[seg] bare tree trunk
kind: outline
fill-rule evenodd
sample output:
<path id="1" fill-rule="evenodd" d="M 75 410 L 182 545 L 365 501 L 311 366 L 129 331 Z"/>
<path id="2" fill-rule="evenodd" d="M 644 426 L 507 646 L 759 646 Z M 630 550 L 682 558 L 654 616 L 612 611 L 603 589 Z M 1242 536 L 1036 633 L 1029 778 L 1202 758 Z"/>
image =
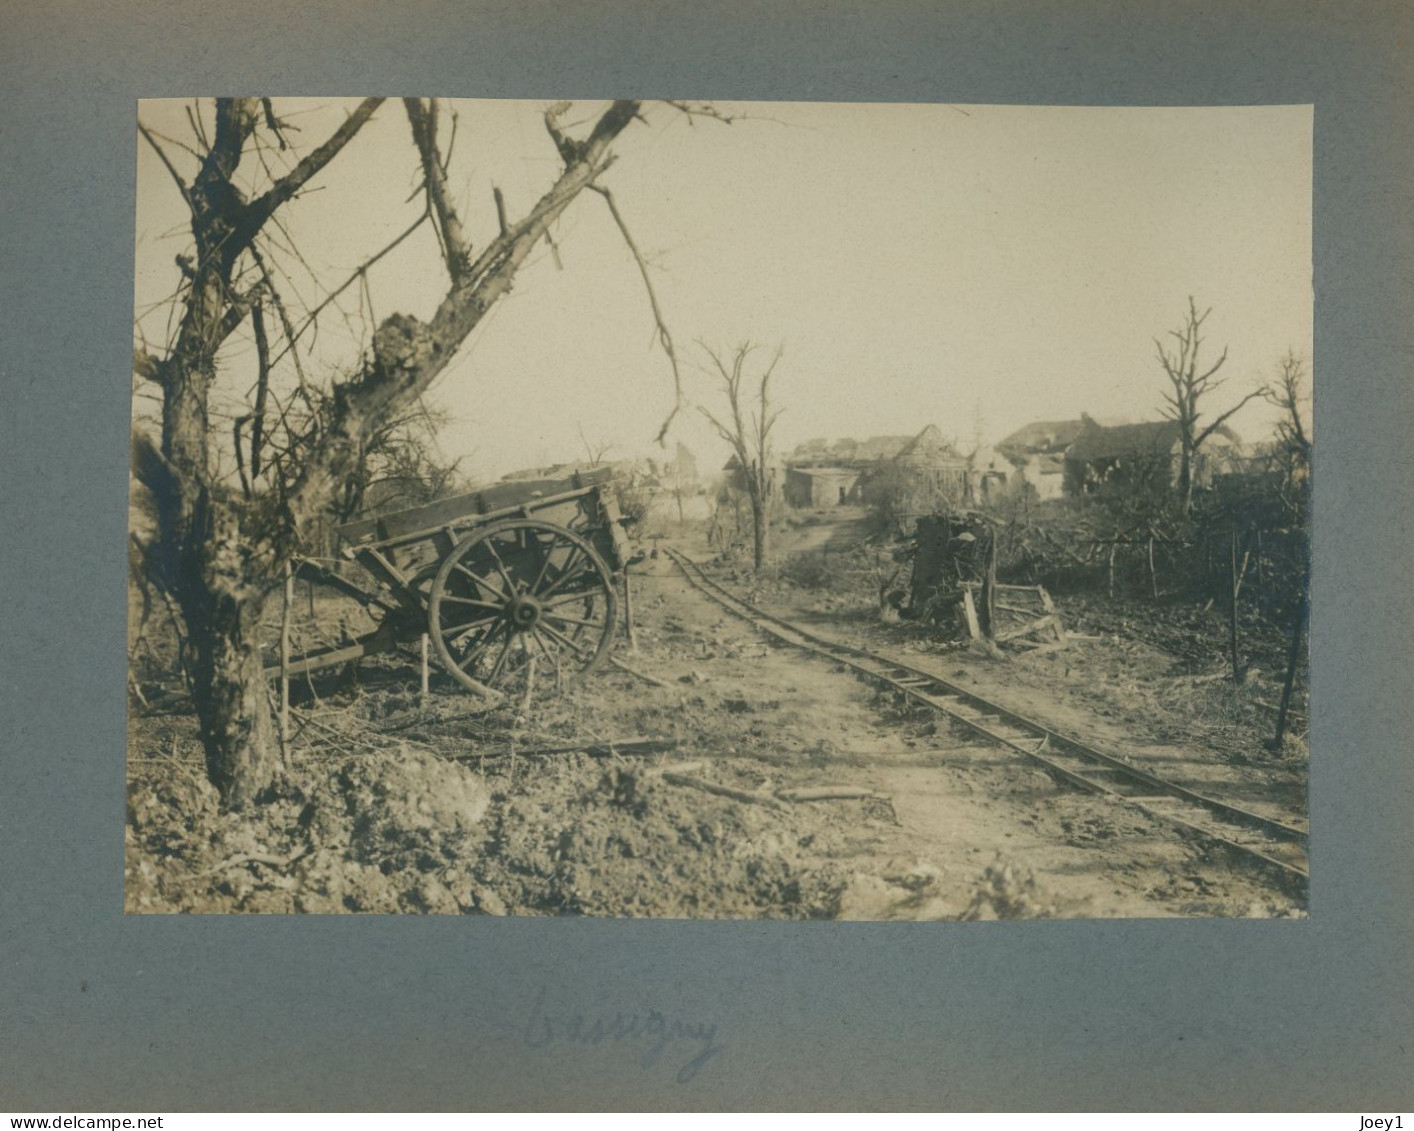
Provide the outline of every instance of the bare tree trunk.
<path id="1" fill-rule="evenodd" d="M 1275 737 L 1272 743 L 1272 749 L 1280 750 L 1286 730 L 1295 677 L 1300 660 L 1301 642 L 1308 610 L 1308 575 L 1303 573 L 1300 596 L 1293 623 L 1283 689 L 1278 712 Z"/>
<path id="2" fill-rule="evenodd" d="M 234 179 L 259 113 L 259 99 L 218 99 L 214 140 L 190 185 L 167 163 L 190 210 L 196 253 L 180 329 L 166 358 L 135 353 L 135 371 L 162 387 L 163 415 L 160 451 L 141 433 L 134 436 L 135 473 L 157 499 L 161 583 L 179 604 L 193 655 L 192 685 L 210 779 L 229 808 L 249 804 L 265 790 L 277 767 L 268 685 L 257 640 L 262 610 L 300 540 L 334 501 L 358 495 L 348 490 L 369 434 L 428 388 L 489 309 L 505 294 L 526 257 L 571 202 L 613 161 L 607 146 L 638 114 L 639 102 L 620 99 L 607 108 L 584 140 L 566 138 L 548 114 L 545 122 L 565 158 L 564 170 L 527 215 L 487 245 L 474 263 L 447 193 L 436 144 L 435 104 L 407 104 L 452 285 L 427 324 L 397 313 L 383 320 L 374 335 L 372 360 L 360 373 L 336 385 L 317 435 L 280 491 L 240 501 L 224 499 L 218 461 L 209 449 L 209 403 L 220 347 L 260 300 L 259 286 L 237 293 L 237 264 L 271 216 L 336 155 L 370 117 L 382 99 L 365 99 L 334 133 L 259 197 L 245 199 Z M 142 136 L 167 160 L 155 138 L 145 129 Z"/>
<path id="3" fill-rule="evenodd" d="M 1181 505 L 1181 513 L 1186 516 L 1191 512 L 1192 492 L 1192 453 L 1189 440 L 1186 436 L 1182 442 L 1178 483 L 1178 493 Z"/>
<path id="4" fill-rule="evenodd" d="M 995 529 L 987 534 L 985 568 L 981 592 L 981 616 L 984 635 L 989 639 L 994 639 L 996 634 L 996 584 L 997 546 Z"/>
<path id="5" fill-rule="evenodd" d="M 753 493 L 751 500 L 753 516 L 754 567 L 758 572 L 764 567 L 768 550 L 768 538 L 767 507 L 765 499 Z"/>
<path id="6" fill-rule="evenodd" d="M 262 603 L 248 600 L 234 603 L 224 602 L 204 616 L 185 615 L 195 656 L 194 699 L 201 730 L 208 776 L 230 808 L 239 808 L 253 801 L 270 782 L 276 770 L 276 749 L 267 682 L 257 640 Z"/>

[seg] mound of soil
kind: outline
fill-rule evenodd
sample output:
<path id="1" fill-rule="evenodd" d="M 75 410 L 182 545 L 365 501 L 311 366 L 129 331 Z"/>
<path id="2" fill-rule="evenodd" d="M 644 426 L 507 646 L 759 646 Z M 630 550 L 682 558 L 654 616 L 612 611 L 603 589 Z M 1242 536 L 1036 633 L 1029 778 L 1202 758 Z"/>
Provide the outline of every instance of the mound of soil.
<path id="1" fill-rule="evenodd" d="M 483 781 L 465 767 L 423 751 L 408 748 L 344 758 L 333 765 L 287 776 L 251 814 L 220 814 L 213 790 L 197 777 L 131 781 L 128 798 L 126 905 L 128 911 L 250 912 L 413 911 L 454 913 L 465 910 L 471 897 L 465 862 L 480 848 L 490 793 Z"/>
<path id="2" fill-rule="evenodd" d="M 849 869 L 819 858 L 819 848 L 842 819 L 825 806 L 768 808 L 672 786 L 644 762 L 623 760 L 609 766 L 575 755 L 524 779 L 514 793 L 493 792 L 484 779 L 462 765 L 418 749 L 350 756 L 323 770 L 289 775 L 252 813 L 222 814 L 210 787 L 195 776 L 136 776 L 129 789 L 126 902 L 129 912 L 391 912 L 713 917 L 832 918 L 853 876 Z"/>
<path id="3" fill-rule="evenodd" d="M 667 917 L 747 917 L 816 918 L 833 916 L 850 877 L 847 870 L 815 858 L 823 814 L 748 804 L 668 784 L 647 765 L 624 763 L 603 767 L 579 763 L 509 799 L 495 813 L 491 842 L 479 865 L 482 881 L 509 905 L 532 912 Z"/>

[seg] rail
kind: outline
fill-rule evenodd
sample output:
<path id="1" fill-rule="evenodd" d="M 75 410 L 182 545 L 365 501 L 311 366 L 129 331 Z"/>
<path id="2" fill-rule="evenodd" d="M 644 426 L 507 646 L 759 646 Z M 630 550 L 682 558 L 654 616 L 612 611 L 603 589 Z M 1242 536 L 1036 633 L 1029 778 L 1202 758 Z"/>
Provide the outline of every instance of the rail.
<path id="1" fill-rule="evenodd" d="M 1282 881 L 1304 891 L 1309 880 L 1307 831 L 1165 780 L 1125 760 L 971 692 L 934 674 L 853 646 L 830 640 L 763 610 L 734 595 L 706 575 L 700 565 L 674 549 L 665 550 L 690 584 L 715 602 L 781 642 L 844 665 L 859 674 L 953 720 L 966 729 L 1017 752 L 1066 783 L 1139 810 L 1160 821 L 1233 850 L 1275 872 Z"/>

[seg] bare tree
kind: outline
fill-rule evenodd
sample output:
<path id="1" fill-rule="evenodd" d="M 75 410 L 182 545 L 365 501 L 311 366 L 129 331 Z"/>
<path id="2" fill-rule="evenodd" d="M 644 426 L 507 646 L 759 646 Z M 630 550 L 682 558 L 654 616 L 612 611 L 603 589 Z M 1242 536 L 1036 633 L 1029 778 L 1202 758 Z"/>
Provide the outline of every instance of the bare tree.
<path id="1" fill-rule="evenodd" d="M 140 125 L 141 136 L 161 159 L 186 204 L 192 252 L 177 259 L 184 278 L 173 302 L 175 332 L 161 349 L 139 340 L 134 356 L 134 373 L 157 390 L 161 404 L 160 439 L 134 431 L 134 472 L 156 500 L 157 530 L 147 558 L 162 589 L 173 596 L 185 624 L 193 689 L 209 777 L 230 807 L 253 801 L 275 773 L 269 693 L 257 635 L 263 608 L 318 517 L 336 505 L 374 436 L 418 400 L 497 301 L 508 292 L 522 263 L 573 201 L 610 166 L 612 142 L 641 114 L 639 101 L 617 100 L 600 113 L 582 137 L 561 125 L 568 103 L 547 110 L 543 121 L 561 161 L 552 183 L 522 219 L 500 223 L 499 233 L 482 248 L 473 248 L 449 191 L 449 150 L 439 139 L 440 104 L 419 98 L 402 100 L 410 130 L 409 167 L 419 175 L 423 209 L 416 221 L 310 309 L 292 312 L 282 292 L 280 263 L 299 257 L 280 215 L 345 150 L 385 100 L 365 98 L 330 135 L 291 165 L 293 127 L 279 119 L 269 98 L 230 98 L 188 112 L 193 137 L 178 143 Z M 310 374 L 315 355 L 300 350 L 300 339 L 353 286 L 367 292 L 369 268 L 425 223 L 435 231 L 449 285 L 430 321 L 393 313 L 378 322 L 362 360 L 343 376 Z M 254 335 L 257 371 L 246 414 L 228 432 L 214 388 L 233 363 L 226 345 L 245 323 Z M 242 457 L 241 484 L 232 483 L 228 460 L 232 443 Z M 284 395 L 277 388 L 277 366 L 287 357 Z"/>
<path id="2" fill-rule="evenodd" d="M 783 351 L 779 348 L 761 375 L 753 408 L 748 405 L 749 392 L 744 390 L 744 368 L 749 355 L 757 348 L 750 343 L 744 343 L 735 349 L 728 365 L 714 349 L 703 345 L 716 370 L 726 396 L 730 414 L 725 423 L 705 407 L 699 409 L 720 436 L 731 446 L 752 511 L 754 566 L 759 571 L 766 561 L 769 534 L 768 511 L 773 486 L 770 476 L 770 433 L 782 410 L 771 410 L 769 384 Z"/>
<path id="3" fill-rule="evenodd" d="M 580 422 L 578 426 L 578 432 L 585 451 L 588 467 L 597 468 L 603 463 L 606 455 L 614 448 L 613 442 L 600 438 L 591 443 Z"/>
<path id="4" fill-rule="evenodd" d="M 1164 393 L 1165 413 L 1179 425 L 1181 451 L 1177 488 L 1181 510 L 1186 514 L 1191 508 L 1197 457 L 1203 445 L 1219 428 L 1248 402 L 1262 395 L 1262 389 L 1251 390 L 1231 407 L 1204 425 L 1202 415 L 1206 400 L 1227 382 L 1216 375 L 1227 359 L 1227 347 L 1210 367 L 1200 370 L 1199 356 L 1202 344 L 1201 328 L 1212 308 L 1199 315 L 1194 298 L 1190 295 L 1185 323 L 1181 329 L 1168 332 L 1175 344 L 1170 348 L 1160 339 L 1155 339 L 1157 354 L 1170 386 Z"/>
<path id="5" fill-rule="evenodd" d="M 1309 475 L 1313 445 L 1310 420 L 1310 399 L 1309 380 L 1304 359 L 1292 349 L 1280 360 L 1277 377 L 1261 391 L 1264 398 L 1282 413 L 1277 425 L 1277 439 L 1285 477 L 1291 483 L 1303 483 Z"/>

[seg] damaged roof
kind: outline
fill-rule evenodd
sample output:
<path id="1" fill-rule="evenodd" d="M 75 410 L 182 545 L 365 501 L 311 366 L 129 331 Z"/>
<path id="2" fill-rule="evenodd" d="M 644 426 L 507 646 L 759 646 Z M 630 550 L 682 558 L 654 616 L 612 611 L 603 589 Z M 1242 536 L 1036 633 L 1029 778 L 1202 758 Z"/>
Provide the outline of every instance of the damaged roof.
<path id="1" fill-rule="evenodd" d="M 1169 453 L 1180 443 L 1181 433 L 1177 420 L 1161 420 L 1133 424 L 1105 427 L 1091 421 L 1065 452 L 1065 458 L 1082 462 Z M 1237 434 L 1223 425 L 1214 434 L 1234 445 L 1239 442 Z"/>
<path id="2" fill-rule="evenodd" d="M 944 438 L 937 427 L 930 424 L 923 429 L 900 449 L 894 458 L 902 462 L 919 463 L 935 463 L 939 462 L 962 463 L 967 462 Z"/>
<path id="3" fill-rule="evenodd" d="M 1087 418 L 1066 421 L 1034 422 L 1022 427 L 996 443 L 994 447 L 1009 458 L 1023 458 L 1028 455 L 1062 450 L 1077 438 L 1089 422 Z"/>

